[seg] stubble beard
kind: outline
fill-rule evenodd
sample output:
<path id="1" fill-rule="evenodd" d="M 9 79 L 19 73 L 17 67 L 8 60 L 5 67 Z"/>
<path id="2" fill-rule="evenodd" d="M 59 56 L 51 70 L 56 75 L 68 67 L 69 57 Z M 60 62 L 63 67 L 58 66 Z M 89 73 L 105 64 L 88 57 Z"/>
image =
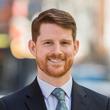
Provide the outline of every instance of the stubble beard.
<path id="1" fill-rule="evenodd" d="M 72 66 L 73 62 L 73 60 L 71 59 L 67 59 L 67 58 L 63 61 L 65 62 L 63 66 L 59 67 L 61 66 L 56 67 L 58 66 L 54 67 L 54 65 L 52 68 L 52 65 L 48 65 L 47 61 L 48 63 L 48 58 L 47 58 L 45 63 L 44 63 L 40 61 L 41 62 L 37 61 L 37 66 L 43 73 L 44 74 L 50 77 L 57 78 L 63 77 L 64 75 L 68 74 L 68 73 Z"/>

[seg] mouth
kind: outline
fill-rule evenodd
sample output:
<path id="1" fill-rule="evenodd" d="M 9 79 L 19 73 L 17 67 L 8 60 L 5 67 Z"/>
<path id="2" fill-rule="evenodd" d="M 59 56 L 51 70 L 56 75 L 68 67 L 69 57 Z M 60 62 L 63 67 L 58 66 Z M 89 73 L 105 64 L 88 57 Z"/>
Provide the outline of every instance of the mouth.
<path id="1" fill-rule="evenodd" d="M 49 59 L 49 62 L 55 64 L 60 64 L 64 63 L 64 60 L 60 59 L 56 58 L 58 59 Z"/>

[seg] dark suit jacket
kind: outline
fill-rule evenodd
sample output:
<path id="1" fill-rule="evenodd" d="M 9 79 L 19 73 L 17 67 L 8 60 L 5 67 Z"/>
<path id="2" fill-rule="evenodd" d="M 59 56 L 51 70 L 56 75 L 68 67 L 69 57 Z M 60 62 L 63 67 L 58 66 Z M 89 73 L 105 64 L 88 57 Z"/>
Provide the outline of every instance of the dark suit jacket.
<path id="1" fill-rule="evenodd" d="M 1 99 L 0 100 L 0 110 L 47 110 L 41 90 L 38 84 L 37 79 L 35 79 L 33 83 L 21 90 L 11 95 L 4 97 Z M 71 95 L 72 99 L 71 106 L 71 110 L 110 110 L 110 99 L 105 96 L 99 94 L 88 89 L 84 87 L 80 86 L 73 81 L 72 93 Z"/>

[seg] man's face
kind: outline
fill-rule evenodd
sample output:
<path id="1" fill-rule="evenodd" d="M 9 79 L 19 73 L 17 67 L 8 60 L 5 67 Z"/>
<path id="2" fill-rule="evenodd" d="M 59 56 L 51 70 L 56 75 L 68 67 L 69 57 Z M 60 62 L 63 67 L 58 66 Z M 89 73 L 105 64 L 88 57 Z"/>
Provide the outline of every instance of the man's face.
<path id="1" fill-rule="evenodd" d="M 71 30 L 62 28 L 55 24 L 45 23 L 43 23 L 40 28 L 40 34 L 37 39 L 36 43 L 35 43 L 32 41 L 31 40 L 32 46 L 31 45 L 32 50 L 32 54 L 35 56 L 37 64 L 38 73 L 48 75 L 46 76 L 55 77 L 60 77 L 67 74 L 71 67 L 74 61 L 74 57 L 78 51 L 79 43 L 78 41 L 73 41 L 72 35 L 72 31 Z"/>

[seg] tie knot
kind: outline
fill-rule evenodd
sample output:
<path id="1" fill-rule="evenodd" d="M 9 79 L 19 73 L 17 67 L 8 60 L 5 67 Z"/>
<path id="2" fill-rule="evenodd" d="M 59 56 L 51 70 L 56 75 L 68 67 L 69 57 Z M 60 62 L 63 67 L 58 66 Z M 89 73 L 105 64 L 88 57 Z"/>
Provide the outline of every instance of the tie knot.
<path id="1" fill-rule="evenodd" d="M 61 89 L 61 88 L 57 88 L 53 90 L 52 95 L 56 97 L 59 101 L 64 100 L 65 100 L 65 94 L 64 90 Z"/>

